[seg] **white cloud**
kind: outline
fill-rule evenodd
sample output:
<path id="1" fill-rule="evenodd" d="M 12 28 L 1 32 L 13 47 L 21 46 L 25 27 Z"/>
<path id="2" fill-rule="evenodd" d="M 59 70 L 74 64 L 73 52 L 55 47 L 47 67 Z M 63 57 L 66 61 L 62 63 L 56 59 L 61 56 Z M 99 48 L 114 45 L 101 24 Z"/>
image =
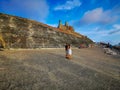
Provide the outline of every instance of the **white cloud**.
<path id="1" fill-rule="evenodd" d="M 112 26 L 115 28 L 116 29 L 120 29 L 120 24 L 116 24 Z"/>
<path id="2" fill-rule="evenodd" d="M 113 30 L 112 30 L 107 34 L 111 34 L 109 35 L 114 34 L 119 34 L 120 36 L 120 24 L 114 24 L 113 26 Z"/>
<path id="3" fill-rule="evenodd" d="M 106 36 L 107 37 L 113 35 L 120 35 L 120 24 L 115 24 L 109 29 L 108 29 L 105 27 L 101 27 L 97 26 L 99 27 L 95 27 L 89 28 L 91 27 L 87 28 L 87 27 L 83 29 L 83 28 L 80 28 L 80 30 L 84 30 L 80 32 L 88 36 L 91 35 L 95 37 L 97 36 L 101 37 Z M 84 29 L 88 29 L 86 31 Z"/>
<path id="4" fill-rule="evenodd" d="M 70 10 L 76 7 L 79 7 L 81 4 L 82 3 L 78 0 L 70 0 L 68 1 L 64 4 L 58 6 L 53 9 L 55 10 Z"/>
<path id="5" fill-rule="evenodd" d="M 8 1 L 2 3 L 3 6 L 2 6 L 5 11 L 7 11 L 17 14 L 21 16 L 24 15 L 22 16 L 26 16 L 30 18 L 31 18 L 35 19 L 33 18 L 41 20 L 46 18 L 49 12 L 49 6 L 47 4 L 46 0 L 12 0 L 8 2 Z M 21 14 L 23 15 L 20 15 Z"/>
<path id="6" fill-rule="evenodd" d="M 87 36 L 96 41 L 106 41 L 113 42 L 114 44 L 119 42 L 120 40 L 120 22 L 119 24 L 120 18 L 120 6 L 116 5 L 118 6 L 115 6 L 114 8 L 107 10 L 102 9 L 104 8 L 98 8 L 85 12 L 82 18 L 79 21 L 75 20 L 77 21 L 72 21 L 72 25 L 75 26 L 76 30 L 80 33 Z M 119 23 L 117 24 L 114 23 Z"/>
<path id="7" fill-rule="evenodd" d="M 103 11 L 101 8 L 97 8 L 97 9 L 91 11 L 87 11 L 84 15 L 82 19 L 83 21 L 88 22 L 95 22 L 99 21 L 102 15 Z"/>
<path id="8" fill-rule="evenodd" d="M 120 34 L 120 29 L 115 30 L 111 31 L 107 34 L 111 34 L 109 35 L 114 34 Z"/>
<path id="9" fill-rule="evenodd" d="M 79 29 L 79 33 L 80 33 L 89 37 L 93 40 L 97 42 L 104 41 L 104 42 L 108 42 L 112 44 L 116 44 L 120 42 L 120 29 L 116 29 L 114 26 L 113 24 L 113 27 L 111 29 L 101 28 L 103 27 L 99 27 L 87 28 L 86 26 L 87 31 L 85 31 L 82 27 Z"/>
<path id="10" fill-rule="evenodd" d="M 107 10 L 105 11 L 101 8 L 96 8 L 96 9 L 89 11 L 85 12 L 85 13 L 81 20 L 80 19 L 80 23 L 87 24 L 106 24 L 111 23 L 117 20 L 118 18 L 118 16 L 116 15 L 111 14 L 113 13 L 112 10 Z"/>

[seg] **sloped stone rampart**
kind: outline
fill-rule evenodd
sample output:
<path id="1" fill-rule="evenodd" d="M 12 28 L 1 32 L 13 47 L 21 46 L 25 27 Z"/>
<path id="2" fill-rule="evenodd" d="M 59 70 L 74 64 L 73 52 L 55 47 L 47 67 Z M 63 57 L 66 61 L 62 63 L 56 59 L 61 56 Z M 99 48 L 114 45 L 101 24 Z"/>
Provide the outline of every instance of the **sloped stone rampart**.
<path id="1" fill-rule="evenodd" d="M 93 41 L 88 38 L 75 33 L 68 33 L 65 31 L 61 31 L 58 29 L 54 27 L 49 26 L 45 24 L 31 20 L 30 20 L 23 18 L 9 15 L 0 13 L 0 33 L 1 33 L 6 44 L 5 48 L 40 48 L 59 47 L 64 47 L 65 43 L 69 43 L 73 45 L 72 46 L 78 47 L 80 43 L 87 43 L 85 44 L 93 43 L 91 42 Z"/>

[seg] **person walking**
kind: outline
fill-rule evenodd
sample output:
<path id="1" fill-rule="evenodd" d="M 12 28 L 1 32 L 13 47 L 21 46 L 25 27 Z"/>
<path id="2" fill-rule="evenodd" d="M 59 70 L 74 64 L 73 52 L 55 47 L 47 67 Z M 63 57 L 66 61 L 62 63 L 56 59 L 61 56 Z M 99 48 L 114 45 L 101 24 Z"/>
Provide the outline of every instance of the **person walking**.
<path id="1" fill-rule="evenodd" d="M 67 59 L 71 59 L 72 57 L 72 50 L 70 45 L 71 44 L 67 45 L 66 53 L 66 57 Z"/>

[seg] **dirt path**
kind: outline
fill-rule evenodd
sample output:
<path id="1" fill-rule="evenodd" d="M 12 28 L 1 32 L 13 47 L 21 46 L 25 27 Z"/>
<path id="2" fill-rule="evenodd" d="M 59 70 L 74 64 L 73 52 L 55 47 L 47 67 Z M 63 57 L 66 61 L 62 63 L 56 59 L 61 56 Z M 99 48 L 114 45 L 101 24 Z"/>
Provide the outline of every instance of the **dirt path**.
<path id="1" fill-rule="evenodd" d="M 73 49 L 73 56 L 72 60 L 68 60 L 64 58 L 65 54 L 64 49 L 51 49 L 31 50 L 18 50 L 4 51 L 0 52 L 0 90 L 119 90 L 120 88 L 120 56 L 112 56 L 104 54 L 102 50 L 98 48 L 88 48 L 86 49 Z"/>

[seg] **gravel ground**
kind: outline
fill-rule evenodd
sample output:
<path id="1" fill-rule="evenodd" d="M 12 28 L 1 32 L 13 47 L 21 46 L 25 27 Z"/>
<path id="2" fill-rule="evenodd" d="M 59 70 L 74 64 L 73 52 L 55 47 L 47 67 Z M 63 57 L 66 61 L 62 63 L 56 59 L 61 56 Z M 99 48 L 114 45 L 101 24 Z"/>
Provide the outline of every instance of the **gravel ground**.
<path id="1" fill-rule="evenodd" d="M 65 59 L 65 53 L 64 49 L 60 48 L 62 49 L 50 49 L 30 50 L 10 50 L 0 51 L 0 90 L 120 90 L 120 56 L 113 56 L 104 54 L 103 52 L 100 48 L 96 48 L 76 49 L 72 49 L 73 51 L 73 58 L 70 60 Z"/>

